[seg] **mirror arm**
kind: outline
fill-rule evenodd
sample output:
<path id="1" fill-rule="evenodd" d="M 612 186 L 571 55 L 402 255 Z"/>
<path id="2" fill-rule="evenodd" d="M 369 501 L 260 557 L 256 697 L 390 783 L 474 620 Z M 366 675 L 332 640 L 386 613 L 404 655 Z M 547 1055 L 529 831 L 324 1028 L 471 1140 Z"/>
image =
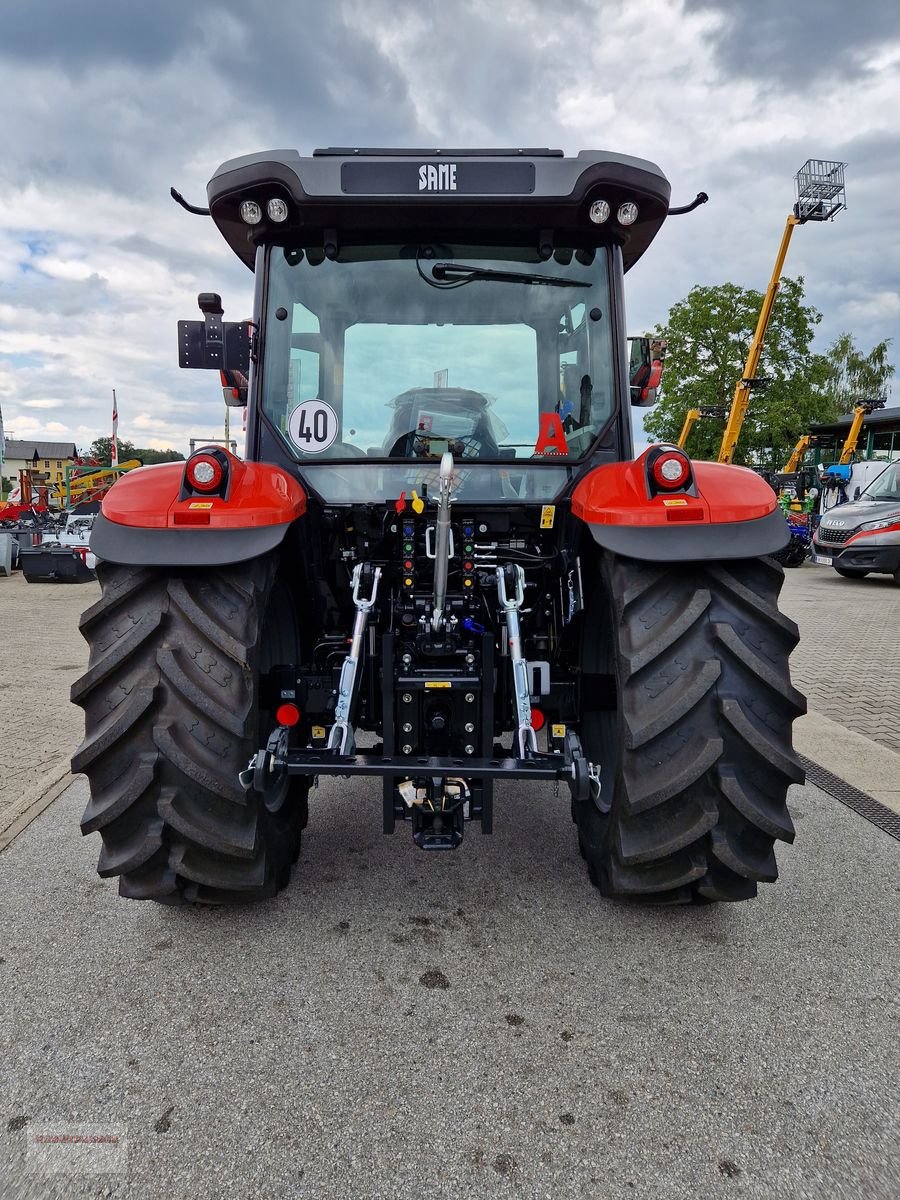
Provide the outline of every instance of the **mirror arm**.
<path id="1" fill-rule="evenodd" d="M 195 215 L 210 216 L 210 209 L 192 205 L 186 201 L 182 195 L 173 187 L 170 187 L 170 196 L 181 206 L 187 211 Z"/>
<path id="2" fill-rule="evenodd" d="M 705 192 L 699 192 L 693 201 L 686 205 L 678 207 L 668 207 L 667 216 L 682 215 L 690 212 L 708 201 L 709 197 Z"/>

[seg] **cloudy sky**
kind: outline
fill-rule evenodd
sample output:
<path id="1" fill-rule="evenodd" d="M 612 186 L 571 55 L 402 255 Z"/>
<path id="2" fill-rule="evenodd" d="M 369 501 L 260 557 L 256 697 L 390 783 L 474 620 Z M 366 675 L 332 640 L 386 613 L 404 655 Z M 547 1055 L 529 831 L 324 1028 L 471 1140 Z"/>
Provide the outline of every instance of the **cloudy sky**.
<path id="1" fill-rule="evenodd" d="M 674 204 L 707 190 L 711 203 L 690 216 L 671 220 L 631 276 L 627 304 L 631 331 L 649 329 L 697 282 L 765 287 L 793 195 L 793 174 L 809 156 L 847 161 L 848 209 L 831 224 L 805 226 L 795 234 L 786 270 L 806 276 L 808 300 L 823 312 L 820 346 L 849 329 L 865 349 L 884 337 L 895 338 L 894 360 L 900 365 L 900 12 L 896 0 L 456 0 L 160 0 L 140 5 L 109 0 L 0 0 L 0 398 L 8 437 L 72 439 L 82 446 L 109 430 L 110 388 L 118 389 L 121 435 L 141 445 L 186 447 L 189 436 L 210 437 L 221 431 L 222 407 L 215 375 L 177 370 L 176 320 L 194 316 L 197 291 L 219 290 L 233 320 L 250 313 L 253 277 L 232 256 L 209 221 L 187 215 L 167 197 L 172 183 L 195 203 L 205 204 L 205 185 L 219 162 L 242 153 L 287 146 L 308 154 L 316 145 L 542 145 L 615 150 L 656 160 L 672 181 Z"/>

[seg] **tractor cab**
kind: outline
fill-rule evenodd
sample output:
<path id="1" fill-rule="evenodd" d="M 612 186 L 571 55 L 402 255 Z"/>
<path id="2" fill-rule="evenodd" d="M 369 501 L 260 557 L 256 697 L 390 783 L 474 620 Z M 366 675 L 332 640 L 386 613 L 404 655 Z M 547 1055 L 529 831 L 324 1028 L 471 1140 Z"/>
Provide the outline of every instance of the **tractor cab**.
<path id="1" fill-rule="evenodd" d="M 625 343 L 622 309 L 622 275 L 642 254 L 666 215 L 670 188 L 656 166 L 640 160 L 592 152 L 567 160 L 558 151 L 441 152 L 439 162 L 431 152 L 321 150 L 308 160 L 284 151 L 225 163 L 209 185 L 210 213 L 237 255 L 257 272 L 259 304 L 252 341 L 220 318 L 181 323 L 182 366 L 223 366 L 253 377 L 249 390 L 248 457 L 287 463 L 323 501 L 354 503 L 376 494 L 395 495 L 427 481 L 428 473 L 449 449 L 460 467 L 455 498 L 481 504 L 512 498 L 546 501 L 565 491 L 588 459 L 622 460 L 632 455 L 629 405 L 653 403 L 661 369 L 660 345 L 645 337 Z"/>

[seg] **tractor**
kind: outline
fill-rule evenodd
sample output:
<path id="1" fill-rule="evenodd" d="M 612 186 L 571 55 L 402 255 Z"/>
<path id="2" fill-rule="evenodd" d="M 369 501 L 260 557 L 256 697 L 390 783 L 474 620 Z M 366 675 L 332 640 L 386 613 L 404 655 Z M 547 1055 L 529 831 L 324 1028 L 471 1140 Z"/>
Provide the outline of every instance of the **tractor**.
<path id="1" fill-rule="evenodd" d="M 227 322 L 217 293 L 200 294 L 201 319 L 179 322 L 179 364 L 220 371 L 227 400 L 247 408 L 244 457 L 216 445 L 195 448 L 186 462 L 138 469 L 120 478 L 104 499 L 90 538 L 103 593 L 80 621 L 90 649 L 89 670 L 72 689 L 87 729 L 72 764 L 91 784 L 81 830 L 101 834 L 100 876 L 118 877 L 121 896 L 167 903 L 226 904 L 267 899 L 288 883 L 308 820 L 310 790 L 327 777 L 367 778 L 373 806 L 355 819 L 380 821 L 386 835 L 405 825 L 425 853 L 457 851 L 470 825 L 492 833 L 498 781 L 503 820 L 515 820 L 524 781 L 540 782 L 551 805 L 563 784 L 590 879 L 604 896 L 662 904 L 745 900 L 777 876 L 774 842 L 795 837 L 785 795 L 804 775 L 791 741 L 791 721 L 806 708 L 788 673 L 798 629 L 777 608 L 784 572 L 770 557 L 787 543 L 787 527 L 770 486 L 746 468 L 693 461 L 676 445 L 656 444 L 634 459 L 630 405 L 653 401 L 643 368 L 660 353 L 627 341 L 622 284 L 670 215 L 690 211 L 706 198 L 672 209 L 669 182 L 654 163 L 601 151 L 332 149 L 260 153 L 225 162 L 208 183 L 208 208 L 180 203 L 213 222 L 256 281 L 253 320 Z"/>

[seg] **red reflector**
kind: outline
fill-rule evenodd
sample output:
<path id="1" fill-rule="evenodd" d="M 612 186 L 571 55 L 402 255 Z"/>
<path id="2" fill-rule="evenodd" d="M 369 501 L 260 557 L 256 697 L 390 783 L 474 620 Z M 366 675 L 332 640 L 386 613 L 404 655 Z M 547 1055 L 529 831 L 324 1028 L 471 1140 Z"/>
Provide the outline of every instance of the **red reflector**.
<path id="1" fill-rule="evenodd" d="M 173 513 L 173 524 L 193 526 L 206 525 L 210 525 L 210 516 L 209 512 L 195 512 L 185 511 Z"/>
<path id="2" fill-rule="evenodd" d="M 668 490 L 679 490 L 683 487 L 690 475 L 690 466 L 689 461 L 685 455 L 674 451 L 661 454 L 653 463 L 651 470 L 654 480 L 658 487 Z"/>
<path id="3" fill-rule="evenodd" d="M 704 520 L 704 514 L 702 508 L 686 508 L 667 509 L 666 514 L 668 522 L 695 522 Z"/>
<path id="4" fill-rule="evenodd" d="M 544 714 L 540 709 L 532 707 L 531 710 L 531 720 L 532 726 L 536 731 L 540 731 L 546 724 L 546 718 Z"/>
<path id="5" fill-rule="evenodd" d="M 301 716 L 300 711 L 294 703 L 286 703 L 279 706 L 276 712 L 276 720 L 280 725 L 291 727 L 296 725 L 299 721 Z"/>

